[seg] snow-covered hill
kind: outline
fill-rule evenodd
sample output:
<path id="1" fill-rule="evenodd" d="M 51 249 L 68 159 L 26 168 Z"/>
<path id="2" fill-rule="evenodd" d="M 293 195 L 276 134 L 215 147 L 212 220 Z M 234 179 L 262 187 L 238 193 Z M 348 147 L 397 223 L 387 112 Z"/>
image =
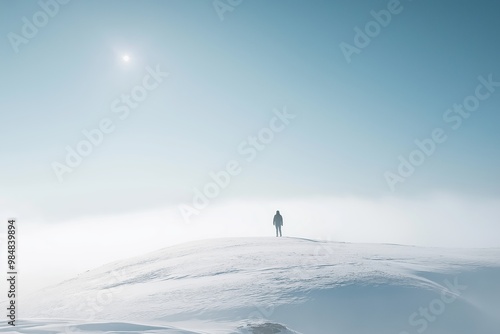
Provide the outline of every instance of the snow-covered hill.
<path id="1" fill-rule="evenodd" d="M 439 334 L 500 334 L 500 249 L 478 250 L 459 250 L 392 245 L 336 243 L 294 238 L 236 238 L 199 241 L 166 248 L 143 256 L 117 262 L 83 273 L 77 277 L 23 298 L 19 333 L 123 333 L 221 333 L 386 334 L 409 334 L 418 333 Z M 12 331 L 12 327 L 2 326 L 0 332 Z"/>

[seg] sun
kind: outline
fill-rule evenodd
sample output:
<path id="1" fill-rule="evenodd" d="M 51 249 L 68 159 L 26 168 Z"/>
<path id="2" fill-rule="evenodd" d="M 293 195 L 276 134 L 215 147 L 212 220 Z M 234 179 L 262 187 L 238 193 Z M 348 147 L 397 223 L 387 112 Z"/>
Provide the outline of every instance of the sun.
<path id="1" fill-rule="evenodd" d="M 128 55 L 124 55 L 122 58 L 124 62 L 129 62 L 130 60 L 130 56 Z"/>

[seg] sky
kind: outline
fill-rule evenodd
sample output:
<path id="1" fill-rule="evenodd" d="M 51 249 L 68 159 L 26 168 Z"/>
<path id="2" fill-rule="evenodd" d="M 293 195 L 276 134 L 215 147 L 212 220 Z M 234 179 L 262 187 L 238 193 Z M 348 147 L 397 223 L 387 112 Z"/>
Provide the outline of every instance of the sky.
<path id="1" fill-rule="evenodd" d="M 0 158 L 0 218 L 16 217 L 19 222 L 21 267 L 26 273 L 26 290 L 32 290 L 104 263 L 193 239 L 238 236 L 273 236 L 272 217 L 276 210 L 283 212 L 285 235 L 353 242 L 384 242 L 439 247 L 498 247 L 500 243 L 499 113 L 500 101 L 500 26 L 498 1 L 405 0 L 397 1 L 299 0 L 133 1 L 61 0 L 21 1 L 7 0 L 0 2 L 0 91 Z"/>

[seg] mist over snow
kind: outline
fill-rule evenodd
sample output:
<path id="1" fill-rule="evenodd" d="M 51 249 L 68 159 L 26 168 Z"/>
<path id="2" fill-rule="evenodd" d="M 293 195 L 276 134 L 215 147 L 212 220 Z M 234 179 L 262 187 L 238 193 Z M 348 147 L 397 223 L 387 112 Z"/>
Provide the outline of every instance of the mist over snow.
<path id="1" fill-rule="evenodd" d="M 0 0 L 0 125 L 0 267 L 6 277 L 0 281 L 0 307 L 11 324 L 0 323 L 0 333 L 54 334 L 65 333 L 284 334 L 500 334 L 500 144 L 500 1 L 412 0 L 351 1 L 187 0 L 42 0 L 30 1 Z M 272 223 L 283 220 L 281 239 Z"/>
<path id="2" fill-rule="evenodd" d="M 270 214 L 279 208 L 284 217 L 283 235 L 335 241 L 379 243 L 388 243 L 440 247 L 499 247 L 500 226 L 496 220 L 491 218 L 500 216 L 500 203 L 447 196 L 435 196 L 428 199 L 403 200 L 388 198 L 376 200 L 348 198 L 344 199 L 334 198 L 330 199 L 267 201 L 227 201 L 223 199 L 215 201 L 201 214 L 190 223 L 183 222 L 176 207 L 117 215 L 86 217 L 58 223 L 49 223 L 26 216 L 20 216 L 23 247 L 20 251 L 24 276 L 20 283 L 25 291 L 30 292 L 106 263 L 187 241 L 219 237 L 272 236 L 274 231 Z M 48 263 L 39 261 L 40 257 L 59 259 Z"/>

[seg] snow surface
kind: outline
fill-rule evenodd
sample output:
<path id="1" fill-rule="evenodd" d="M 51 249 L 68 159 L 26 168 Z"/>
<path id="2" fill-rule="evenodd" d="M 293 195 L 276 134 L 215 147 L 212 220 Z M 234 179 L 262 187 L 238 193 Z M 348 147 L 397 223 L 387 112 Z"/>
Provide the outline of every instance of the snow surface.
<path id="1" fill-rule="evenodd" d="M 20 321 L 15 330 L 2 322 L 0 332 L 23 333 L 169 333 L 310 334 L 410 334 L 417 333 L 440 334 L 500 334 L 500 249 L 443 249 L 381 244 L 353 244 L 293 238 L 238 238 L 198 241 L 165 248 L 139 257 L 112 263 L 84 273 L 74 278 L 20 299 Z"/>

